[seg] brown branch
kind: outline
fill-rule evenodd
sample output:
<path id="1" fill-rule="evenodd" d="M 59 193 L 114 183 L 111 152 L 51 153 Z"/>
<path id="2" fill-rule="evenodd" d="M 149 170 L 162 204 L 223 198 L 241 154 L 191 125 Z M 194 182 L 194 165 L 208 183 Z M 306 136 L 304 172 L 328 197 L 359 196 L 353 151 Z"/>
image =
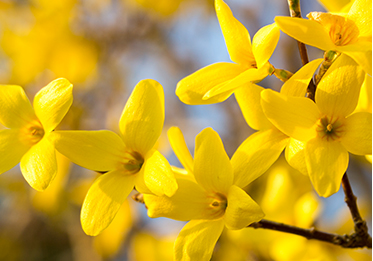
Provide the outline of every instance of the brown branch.
<path id="1" fill-rule="evenodd" d="M 361 248 L 363 247 L 372 248 L 372 242 L 367 241 L 362 239 L 361 237 L 356 237 L 355 233 L 351 235 L 341 235 L 324 232 L 317 230 L 314 228 L 306 229 L 281 223 L 276 222 L 262 219 L 261 221 L 252 223 L 247 227 L 267 229 L 288 233 L 298 235 L 304 237 L 308 239 L 313 239 L 321 241 L 326 242 L 346 248 Z"/>
<path id="2" fill-rule="evenodd" d="M 368 242 L 370 242 L 370 247 L 372 244 L 372 239 L 368 232 L 368 228 L 366 223 L 362 218 L 359 212 L 359 210 L 357 204 L 357 199 L 355 195 L 354 195 L 346 172 L 343 176 L 342 181 L 342 187 L 345 194 L 345 201 L 349 209 L 354 223 L 355 237 L 359 240 L 364 240 Z"/>

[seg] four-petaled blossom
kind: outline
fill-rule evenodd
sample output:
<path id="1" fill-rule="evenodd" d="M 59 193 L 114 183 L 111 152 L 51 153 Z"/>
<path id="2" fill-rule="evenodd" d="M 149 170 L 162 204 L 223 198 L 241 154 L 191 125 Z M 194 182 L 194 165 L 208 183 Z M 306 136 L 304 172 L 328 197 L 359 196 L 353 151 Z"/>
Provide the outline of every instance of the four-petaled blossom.
<path id="1" fill-rule="evenodd" d="M 188 164 L 188 174 L 194 174 L 194 180 L 187 175 L 184 179 L 180 174 L 177 179 L 179 188 L 172 197 L 165 196 L 145 195 L 144 198 L 148 211 L 149 217 L 166 217 L 183 221 L 189 221 L 181 231 L 175 243 L 175 260 L 210 260 L 214 247 L 224 228 L 233 229 L 241 229 L 254 222 L 261 220 L 264 215 L 261 209 L 253 199 L 243 190 L 234 184 L 234 175 L 233 168 L 219 135 L 212 128 L 207 128 L 197 135 L 196 141 L 194 165 L 189 155 L 181 161 Z M 190 154 L 185 150 L 180 150 L 184 156 Z"/>
<path id="2" fill-rule="evenodd" d="M 45 190 L 54 178 L 57 172 L 57 167 L 55 149 L 50 140 L 50 135 L 61 121 L 71 106 L 73 98 L 72 93 L 73 86 L 65 79 L 61 78 L 53 81 L 43 88 L 35 95 L 32 106 L 24 91 L 20 86 L 12 85 L 6 85 L 0 86 L 0 122 L 9 129 L 0 130 L 0 174 L 10 169 L 20 162 L 20 166 L 22 174 L 31 187 L 39 191 Z"/>
<path id="3" fill-rule="evenodd" d="M 255 34 L 252 44 L 248 31 L 233 15 L 228 5 L 223 0 L 215 0 L 215 7 L 218 18 L 231 60 L 235 63 L 222 62 L 216 63 L 205 67 L 181 80 L 178 84 L 176 90 L 176 94 L 182 102 L 192 105 L 217 103 L 225 100 L 238 88 L 246 84 L 259 81 L 268 76 L 269 72 L 271 66 L 268 61 L 276 47 L 280 34 L 279 29 L 275 23 L 262 28 Z"/>
<path id="4" fill-rule="evenodd" d="M 368 0 L 355 0 L 347 14 L 340 13 L 336 14 L 317 12 L 312 12 L 307 15 L 308 19 L 286 17 L 276 17 L 275 21 L 283 32 L 299 41 L 326 51 L 331 50 L 346 54 L 352 58 L 363 67 L 367 74 L 371 74 L 372 68 L 372 19 L 372 1 Z"/>
<path id="5" fill-rule="evenodd" d="M 89 169 L 105 173 L 96 180 L 87 193 L 81 211 L 81 221 L 83 229 L 87 235 L 97 235 L 109 225 L 123 203 L 134 187 L 141 193 L 153 193 L 157 195 L 163 195 L 172 196 L 177 189 L 177 184 L 170 166 L 167 160 L 157 150 L 153 148 L 162 131 L 164 120 L 164 95 L 162 86 L 154 80 L 142 80 L 136 86 L 128 100 L 122 114 L 119 124 L 121 136 L 107 130 L 97 131 L 63 131 L 55 132 L 53 136 L 56 148 L 75 163 Z"/>
<path id="6" fill-rule="evenodd" d="M 359 155 L 371 154 L 372 148 L 372 114 L 367 112 L 360 112 L 352 113 L 357 105 L 360 89 L 365 75 L 363 70 L 351 58 L 342 54 L 332 65 L 323 77 L 316 90 L 315 101 L 302 97 L 289 97 L 270 90 L 262 91 L 262 104 L 264 112 L 270 121 L 279 129 L 286 134 L 302 142 L 301 147 L 304 154 L 304 161 L 298 164 L 305 164 L 308 174 L 315 189 L 320 196 L 327 197 L 338 191 L 342 177 L 347 168 L 349 159 L 348 152 Z"/>

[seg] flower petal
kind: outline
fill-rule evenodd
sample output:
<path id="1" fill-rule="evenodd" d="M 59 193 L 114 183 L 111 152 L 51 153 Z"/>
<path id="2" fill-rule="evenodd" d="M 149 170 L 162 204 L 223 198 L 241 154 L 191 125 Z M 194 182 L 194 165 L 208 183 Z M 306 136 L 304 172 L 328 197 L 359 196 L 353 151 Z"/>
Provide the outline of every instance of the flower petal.
<path id="1" fill-rule="evenodd" d="M 181 131 L 178 127 L 171 127 L 167 132 L 168 138 L 171 146 L 175 154 L 181 163 L 184 168 L 190 173 L 193 173 L 193 159 L 187 146 L 183 135 Z"/>
<path id="2" fill-rule="evenodd" d="M 289 96 L 300 97 L 304 97 L 306 93 L 307 89 L 308 86 L 316 70 L 319 66 L 323 60 L 322 58 L 319 58 L 308 63 L 298 70 L 289 80 L 285 82 L 281 88 L 280 94 L 281 93 Z"/>
<path id="3" fill-rule="evenodd" d="M 135 87 L 124 108 L 119 124 L 120 129 L 125 145 L 131 149 L 143 155 L 143 156 L 152 149 L 161 134 L 164 122 L 165 113 L 164 104 L 164 96 L 163 87 L 155 80 L 148 79 L 140 81 Z"/>
<path id="4" fill-rule="evenodd" d="M 149 189 L 150 191 L 159 196 L 164 194 L 168 196 L 172 196 L 176 191 L 178 187 L 175 179 L 174 174 L 168 162 L 160 152 L 156 150 L 154 150 L 146 156 L 142 169 L 144 169 L 144 178 L 145 184 Z"/>
<path id="5" fill-rule="evenodd" d="M 232 157 L 231 162 L 234 169 L 234 184 L 242 188 L 246 186 L 265 172 L 278 158 L 288 142 L 289 137 L 278 130 L 274 128 L 266 130 L 263 130 L 255 133 L 250 136 L 241 144 Z"/>
<path id="6" fill-rule="evenodd" d="M 261 104 L 260 105 L 261 92 L 264 88 L 255 84 L 251 84 L 248 86 L 244 86 L 240 88 L 235 91 L 235 97 L 237 101 L 245 119 L 248 125 L 253 129 L 258 130 L 262 130 L 270 128 L 274 125 L 267 119 L 263 111 Z"/>
<path id="7" fill-rule="evenodd" d="M 35 95 L 33 103 L 35 112 L 42 124 L 46 132 L 50 132 L 56 128 L 68 111 L 73 101 L 72 91 L 73 85 L 67 80 L 63 78 L 60 78 L 53 81 L 43 88 Z"/>
<path id="8" fill-rule="evenodd" d="M 226 63 L 222 62 L 209 65 L 182 79 L 177 85 L 176 94 L 182 102 L 191 105 L 211 104 L 221 102 L 225 100 L 230 96 L 232 92 L 224 93 L 218 96 L 213 97 L 207 100 L 202 99 L 207 92 L 213 88 L 222 84 L 224 84 L 237 76 L 248 69 L 246 68 L 248 67 L 232 63 Z"/>
<path id="9" fill-rule="evenodd" d="M 263 27 L 254 35 L 252 45 L 252 49 L 256 62 L 257 68 L 261 68 L 269 60 L 275 49 L 277 45 L 278 41 L 280 37 L 280 30 L 276 23 L 274 23 Z"/>
<path id="10" fill-rule="evenodd" d="M 47 135 L 36 144 L 31 147 L 21 159 L 20 164 L 21 171 L 24 177 L 31 187 L 38 191 L 44 191 L 49 185 L 54 178 L 57 172 L 57 167 L 56 154 L 55 149 L 53 145 L 48 139 Z"/>
<path id="11" fill-rule="evenodd" d="M 193 220 L 187 223 L 183 228 L 176 239 L 174 249 L 175 253 L 174 257 L 175 261 L 188 260 L 195 260 L 206 261 L 210 260 L 215 246 L 224 228 L 224 222 L 221 218 L 217 220 Z"/>
<path id="12" fill-rule="evenodd" d="M 199 133 L 196 138 L 196 141 L 194 157 L 194 174 L 197 182 L 208 191 L 214 192 L 227 193 L 229 188 L 233 183 L 233 170 L 228 156 L 225 151 L 224 146 L 217 132 L 216 132 L 211 128 L 206 128 Z"/>
<path id="13" fill-rule="evenodd" d="M 350 50 L 342 52 L 352 58 L 355 62 L 359 64 L 367 74 L 372 75 L 372 51 L 361 52 L 357 51 L 351 51 Z"/>
<path id="14" fill-rule="evenodd" d="M 304 153 L 305 143 L 301 141 L 291 138 L 285 150 L 285 157 L 290 166 L 297 170 L 303 174 L 308 176 L 307 168 L 305 162 L 305 155 Z"/>
<path id="15" fill-rule="evenodd" d="M 334 50 L 335 46 L 331 40 L 329 35 L 325 28 L 319 23 L 315 21 L 300 18 L 290 17 L 275 17 L 275 21 L 282 31 L 298 41 L 299 41 L 308 45 L 316 47 L 322 50 Z"/>
<path id="16" fill-rule="evenodd" d="M 280 131 L 289 136 L 299 140 L 308 140 L 316 136 L 316 132 L 314 127 L 320 117 L 320 113 L 315 103 L 310 99 L 303 97 L 289 97 L 268 89 L 261 92 L 261 103 L 265 114 L 268 118 Z"/>
<path id="17" fill-rule="evenodd" d="M 220 25 L 227 47 L 231 60 L 236 63 L 244 65 L 249 64 L 253 61 L 253 57 L 251 47 L 250 35 L 246 28 L 234 17 L 228 5 L 224 1 L 220 0 L 215 0 L 215 6 L 216 12 Z"/>
<path id="18" fill-rule="evenodd" d="M 253 68 L 247 70 L 240 74 L 234 78 L 228 81 L 223 84 L 216 86 L 207 92 L 203 97 L 203 99 L 209 99 L 217 95 L 221 95 L 225 93 L 230 93 L 234 91 L 238 88 L 246 84 L 253 82 L 261 81 L 263 79 L 267 76 L 268 76 L 268 66 L 264 66 L 260 68 L 259 69 Z"/>
<path id="19" fill-rule="evenodd" d="M 20 128 L 24 126 L 28 123 L 37 120 L 36 116 L 30 102 L 25 93 L 22 87 L 13 85 L 0 85 L 0 123 L 9 128 Z"/>
<path id="20" fill-rule="evenodd" d="M 118 166 L 123 159 L 123 155 L 125 151 L 125 146 L 121 138 L 113 132 L 105 130 L 99 131 L 55 131 L 50 133 L 50 137 L 53 141 L 57 150 L 75 163 L 85 168 L 97 171 L 109 171 L 118 168 Z"/>
<path id="21" fill-rule="evenodd" d="M 208 193 L 200 186 L 194 182 L 184 179 L 178 179 L 178 189 L 172 197 L 164 196 L 158 196 L 150 194 L 144 194 L 144 199 L 148 212 L 148 216 L 152 218 L 165 217 L 181 221 L 186 221 L 194 219 L 211 219 L 211 209 L 210 205 L 212 202 L 208 197 Z"/>
<path id="22" fill-rule="evenodd" d="M 87 235 L 96 236 L 111 223 L 119 209 L 126 199 L 132 190 L 134 186 L 135 175 L 125 175 L 123 172 L 115 170 L 104 174 L 96 179 L 92 186 L 90 188 L 83 203 L 81 211 L 81 222 L 83 230 Z"/>
<path id="23" fill-rule="evenodd" d="M 344 126 L 344 135 L 341 140 L 342 145 L 350 152 L 357 155 L 368 155 L 372 154 L 372 114 L 367 112 L 359 112 L 353 114 L 346 118 Z"/>
<path id="24" fill-rule="evenodd" d="M 234 185 L 230 187 L 228 195 L 228 205 L 224 217 L 225 224 L 227 228 L 232 230 L 241 229 L 245 227 L 254 222 L 260 221 L 264 217 L 264 213 L 258 204 L 243 190 Z"/>
<path id="25" fill-rule="evenodd" d="M 0 131 L 0 174 L 4 173 L 4 172 L 9 170 L 15 166 L 19 163 L 23 155 L 29 150 L 30 146 L 25 145 L 20 139 L 20 134 L 18 129 L 12 130 L 14 129 L 4 129 Z"/>
<path id="26" fill-rule="evenodd" d="M 330 142 L 319 138 L 315 138 L 307 142 L 305 149 L 306 165 L 312 183 L 317 193 L 323 197 L 328 197 L 338 191 L 340 187 L 342 177 L 347 169 L 349 160 L 349 156 L 347 151 L 340 142 Z"/>
<path id="27" fill-rule="evenodd" d="M 344 118 L 345 117 L 353 112 L 357 105 L 361 86 L 365 78 L 365 73 L 353 60 L 346 55 L 341 54 L 333 63 L 324 75 L 317 87 L 315 98 L 316 103 L 321 112 L 327 115 Z"/>
<path id="28" fill-rule="evenodd" d="M 357 0 L 359 1 L 354 1 L 348 13 L 347 18 L 353 20 L 359 29 L 359 37 L 366 37 L 371 39 L 372 35 L 372 1 L 368 0 Z"/>

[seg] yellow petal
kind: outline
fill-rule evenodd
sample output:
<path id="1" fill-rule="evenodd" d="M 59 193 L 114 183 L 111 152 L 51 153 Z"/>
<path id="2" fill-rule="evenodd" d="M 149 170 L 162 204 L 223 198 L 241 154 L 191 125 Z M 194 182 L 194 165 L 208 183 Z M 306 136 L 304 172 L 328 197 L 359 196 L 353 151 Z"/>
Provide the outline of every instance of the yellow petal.
<path id="1" fill-rule="evenodd" d="M 307 89 L 308 86 L 316 70 L 324 59 L 320 58 L 310 62 L 305 65 L 294 74 L 289 80 L 285 82 L 281 88 L 280 94 L 281 93 L 290 96 L 300 97 L 304 97 L 306 93 Z"/>
<path id="2" fill-rule="evenodd" d="M 52 143 L 48 139 L 45 135 L 38 143 L 31 147 L 21 159 L 20 164 L 21 171 L 24 177 L 29 184 L 36 190 L 40 191 L 44 191 L 49 185 L 54 178 L 57 172 L 57 168 L 56 155 L 55 149 Z"/>
<path id="3" fill-rule="evenodd" d="M 197 260 L 202 261 L 210 261 L 215 245 L 221 234 L 223 230 L 224 226 L 224 221 L 221 219 L 212 221 L 210 220 L 193 220 L 187 223 L 183 228 L 176 239 L 174 247 L 175 255 L 174 257 L 175 261 Z"/>
<path id="4" fill-rule="evenodd" d="M 280 36 L 280 30 L 275 22 L 274 23 L 263 27 L 254 35 L 252 44 L 252 48 L 253 52 L 256 62 L 257 68 L 261 68 L 270 58 L 276 47 Z"/>
<path id="5" fill-rule="evenodd" d="M 194 157 L 194 174 L 197 182 L 208 191 L 217 192 L 226 194 L 229 188 L 233 183 L 233 170 L 228 156 L 225 151 L 224 146 L 217 132 L 216 132 L 211 128 L 206 128 L 199 133 L 196 138 L 196 141 Z"/>
<path id="6" fill-rule="evenodd" d="M 49 132 L 56 128 L 68 111 L 72 103 L 73 99 L 72 93 L 73 85 L 67 80 L 63 78 L 60 78 L 53 81 L 43 88 L 35 95 L 33 103 L 35 112 L 42 124 L 46 132 Z"/>
<path id="7" fill-rule="evenodd" d="M 240 88 L 235 91 L 235 96 L 240 108 L 247 123 L 252 129 L 258 130 L 262 130 L 266 129 L 271 128 L 272 124 L 266 117 L 263 111 L 261 104 L 260 105 L 261 92 L 265 88 L 254 84 L 248 86 L 244 86 Z"/>
<path id="8" fill-rule="evenodd" d="M 264 213 L 258 204 L 243 190 L 237 186 L 233 185 L 229 190 L 228 197 L 228 205 L 224 217 L 225 224 L 227 228 L 232 229 L 241 229 L 245 227 L 254 222 L 260 221 L 264 217 Z"/>
<path id="9" fill-rule="evenodd" d="M 193 159 L 187 146 L 183 135 L 181 131 L 178 127 L 170 127 L 167 133 L 170 144 L 175 154 L 181 163 L 184 168 L 190 173 L 193 173 Z"/>
<path id="10" fill-rule="evenodd" d="M 273 129 L 263 130 L 255 133 L 248 137 L 239 147 L 232 157 L 231 161 L 234 169 L 234 184 L 242 188 L 246 186 L 265 172 L 278 158 L 281 153 L 284 149 L 289 139 L 290 138 L 278 130 L 274 128 Z"/>
<path id="11" fill-rule="evenodd" d="M 346 118 L 344 125 L 344 134 L 341 139 L 342 145 L 350 152 L 357 155 L 368 155 L 372 154 L 372 114 L 367 112 L 359 112 L 353 114 Z"/>
<path id="12" fill-rule="evenodd" d="M 156 150 L 154 150 L 146 156 L 144 163 L 142 167 L 144 174 L 144 180 L 145 184 L 149 189 L 153 193 L 160 196 L 164 194 L 168 196 L 172 196 L 176 191 L 178 187 L 171 167 L 168 162 L 161 153 Z"/>
<path id="13" fill-rule="evenodd" d="M 372 77 L 367 74 L 366 73 L 365 79 L 360 91 L 358 104 L 355 110 L 355 112 L 359 112 L 363 111 L 372 113 Z"/>
<path id="14" fill-rule="evenodd" d="M 0 123 L 9 128 L 20 128 L 24 126 L 30 122 L 37 120 L 37 118 L 31 105 L 31 104 L 24 91 L 20 86 L 10 85 L 0 85 Z"/>
<path id="15" fill-rule="evenodd" d="M 343 48 L 343 51 L 343 53 L 354 59 L 354 61 L 360 65 L 367 74 L 372 75 L 372 51 L 361 52 L 354 50 L 352 51 L 348 50 L 344 50 L 344 49 L 348 49 L 347 48 Z M 347 46 L 345 47 L 350 47 L 348 46 Z M 342 49 L 342 48 L 340 48 L 338 49 Z"/>
<path id="16" fill-rule="evenodd" d="M 326 115 L 338 117 L 345 117 L 354 111 L 357 105 L 361 86 L 365 77 L 364 71 L 350 58 L 346 55 L 342 55 L 336 59 L 324 75 L 317 87 L 315 98 L 316 103 L 320 111 Z"/>
<path id="17" fill-rule="evenodd" d="M 213 97 L 207 100 L 202 99 L 207 92 L 213 88 L 222 84 L 226 84 L 226 82 L 234 78 L 243 72 L 247 70 L 246 66 L 230 63 L 224 63 L 222 62 L 209 65 L 182 79 L 177 85 L 176 94 L 182 102 L 191 105 L 209 104 L 221 102 L 225 100 L 230 96 L 232 92 L 224 93 L 218 96 Z"/>
<path id="18" fill-rule="evenodd" d="M 347 169 L 349 158 L 348 152 L 340 142 L 330 142 L 319 138 L 315 138 L 307 142 L 305 149 L 306 163 L 307 169 L 312 183 L 317 193 L 323 197 L 328 197 L 338 191 L 340 187 L 342 177 Z"/>
<path id="19" fill-rule="evenodd" d="M 288 17 L 275 17 L 275 21 L 282 31 L 298 41 L 318 48 L 322 50 L 334 50 L 335 46 L 331 40 L 329 35 L 325 28 L 319 23 L 315 21 L 300 18 Z"/>
<path id="20" fill-rule="evenodd" d="M 171 218 L 175 220 L 186 221 L 194 219 L 211 219 L 213 215 L 210 205 L 211 201 L 208 197 L 208 193 L 200 186 L 194 182 L 184 179 L 178 179 L 178 189 L 172 197 L 162 196 L 158 196 L 150 194 L 144 194 L 144 199 L 148 212 L 148 216 L 152 218 L 163 217 Z"/>
<path id="21" fill-rule="evenodd" d="M 111 223 L 119 209 L 126 199 L 132 190 L 134 186 L 135 175 L 126 175 L 119 171 L 112 171 L 102 175 L 98 178 L 95 181 L 90 188 L 83 203 L 81 211 L 81 222 L 83 230 L 87 235 L 96 236 Z"/>
<path id="22" fill-rule="evenodd" d="M 129 148 L 144 155 L 150 150 L 151 150 L 161 134 L 164 122 L 165 113 L 164 104 L 164 96 L 163 87 L 155 80 L 148 79 L 140 81 L 135 87 L 124 108 L 119 124 L 120 129 L 125 145 Z"/>
<path id="23" fill-rule="evenodd" d="M 19 134 L 20 134 L 18 129 L 12 130 L 14 129 L 4 129 L 0 131 L 0 174 L 1 174 L 17 165 L 20 161 L 23 155 L 29 150 L 30 146 L 25 145 L 20 139 Z"/>
<path id="24" fill-rule="evenodd" d="M 250 36 L 247 30 L 233 15 L 228 5 L 224 1 L 220 0 L 215 0 L 215 6 L 216 12 L 224 37 L 231 60 L 236 63 L 244 65 L 248 65 L 254 61 L 255 62 L 252 52 L 251 47 Z"/>
<path id="25" fill-rule="evenodd" d="M 350 7 L 353 1 L 354 0 L 319 0 L 320 3 L 324 6 L 327 11 L 332 12 L 343 12 L 344 9 Z"/>
<path id="26" fill-rule="evenodd" d="M 280 131 L 289 136 L 299 140 L 308 140 L 316 136 L 315 125 L 320 117 L 320 113 L 315 103 L 310 99 L 303 97 L 289 97 L 268 89 L 261 92 L 261 103 L 265 114 L 268 118 Z"/>
<path id="27" fill-rule="evenodd" d="M 285 157 L 290 166 L 297 170 L 303 174 L 308 176 L 307 168 L 305 162 L 305 155 L 304 153 L 305 143 L 301 141 L 291 138 L 285 150 Z"/>
<path id="28" fill-rule="evenodd" d="M 371 39 L 372 35 L 372 1 L 368 0 L 355 0 L 352 5 L 348 13 L 347 18 L 353 20 L 359 29 L 359 36 L 362 37 L 367 37 Z"/>
<path id="29" fill-rule="evenodd" d="M 252 68 L 247 70 L 240 74 L 234 78 L 228 81 L 223 84 L 217 86 L 208 91 L 203 97 L 203 99 L 209 99 L 217 95 L 221 95 L 225 93 L 231 93 L 240 87 L 246 84 L 253 82 L 261 81 L 263 79 L 267 76 L 268 76 L 268 66 L 264 66 L 258 69 L 254 68 Z M 251 86 L 247 86 L 248 89 Z"/>
<path id="30" fill-rule="evenodd" d="M 125 147 L 121 138 L 113 132 L 105 130 L 100 131 L 55 131 L 50 133 L 50 137 L 53 141 L 57 150 L 75 163 L 85 168 L 97 171 L 109 171 L 118 168 L 124 157 Z"/>

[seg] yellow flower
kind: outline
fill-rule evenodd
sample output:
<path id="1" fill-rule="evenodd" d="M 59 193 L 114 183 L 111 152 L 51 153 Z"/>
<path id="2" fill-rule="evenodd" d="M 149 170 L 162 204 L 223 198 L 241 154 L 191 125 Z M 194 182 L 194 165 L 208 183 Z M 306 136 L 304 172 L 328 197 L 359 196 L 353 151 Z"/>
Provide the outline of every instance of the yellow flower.
<path id="1" fill-rule="evenodd" d="M 261 80 L 267 76 L 270 65 L 268 61 L 272 54 L 279 40 L 280 32 L 275 23 L 264 27 L 259 30 L 254 37 L 252 44 L 248 31 L 233 15 L 227 4 L 221 0 L 215 0 L 215 7 L 218 18 L 231 60 L 235 63 L 222 62 L 216 63 L 203 68 L 181 80 L 177 85 L 176 94 L 182 102 L 192 105 L 201 104 L 210 104 L 224 101 L 239 87 L 245 84 L 249 84 Z"/>
<path id="2" fill-rule="evenodd" d="M 369 0 L 356 0 L 352 5 L 347 14 L 340 13 L 336 14 L 317 12 L 312 12 L 307 15 L 309 20 L 299 18 L 283 17 L 276 17 L 275 21 L 282 31 L 292 37 L 299 41 L 326 51 L 333 50 L 348 55 L 364 68 L 365 72 L 371 75 L 372 67 L 372 39 L 372 2 Z"/>
<path id="3" fill-rule="evenodd" d="M 234 178 L 233 169 L 228 156 L 225 151 L 223 144 L 218 134 L 210 128 L 206 128 L 196 138 L 195 157 L 193 167 L 194 181 L 188 178 L 178 178 L 179 190 L 171 197 L 166 196 L 144 195 L 145 203 L 148 208 L 148 215 L 151 217 L 166 217 L 182 221 L 191 220 L 181 231 L 175 243 L 175 260 L 210 260 L 214 247 L 224 228 L 233 229 L 241 229 L 254 222 L 261 220 L 264 215 L 261 209 L 249 195 L 243 190 L 234 184 Z"/>
<path id="4" fill-rule="evenodd" d="M 367 112 L 360 112 L 352 113 L 357 105 L 360 89 L 365 77 L 363 70 L 349 57 L 342 54 L 332 65 L 322 78 L 316 90 L 315 103 L 311 99 L 300 97 L 289 97 L 270 90 L 265 90 L 261 93 L 263 110 L 266 116 L 279 130 L 302 143 L 305 161 L 306 170 L 316 191 L 320 196 L 327 197 L 338 191 L 342 177 L 348 167 L 348 152 L 359 155 L 371 154 L 372 114 Z"/>
<path id="5" fill-rule="evenodd" d="M 6 85 L 0 86 L 0 122 L 9 129 L 0 130 L 0 174 L 10 169 L 20 162 L 20 166 L 22 174 L 31 187 L 39 191 L 45 190 L 54 178 L 57 172 L 57 167 L 55 149 L 49 139 L 52 132 L 61 121 L 69 109 L 72 103 L 72 85 L 65 79 L 61 78 L 53 81 L 43 88 L 35 95 L 33 103 L 33 108 L 24 91 L 20 86 L 12 85 Z"/>
<path id="6" fill-rule="evenodd" d="M 63 131 L 55 132 L 53 136 L 57 150 L 65 155 L 75 163 L 86 168 L 105 173 L 93 183 L 86 196 L 81 210 L 81 221 L 83 229 L 87 235 L 97 235 L 110 224 L 121 206 L 134 187 L 142 193 L 153 193 L 157 195 L 163 195 L 172 196 L 177 189 L 177 184 L 170 166 L 166 159 L 158 151 L 153 148 L 162 131 L 164 120 L 164 95 L 162 86 L 154 80 L 143 80 L 138 83 L 128 100 L 123 111 L 119 124 L 121 136 L 107 130 L 97 131 Z"/>
<path id="7" fill-rule="evenodd" d="M 251 135 L 241 144 L 232 157 L 232 163 L 234 167 L 235 180 L 235 184 L 240 187 L 244 187 L 264 173 L 277 159 L 285 148 L 289 151 L 289 144 L 293 142 L 292 138 L 282 132 L 266 118 L 260 102 L 261 98 L 261 93 L 264 88 L 254 84 L 249 88 L 241 87 L 235 93 L 236 99 L 240 107 L 244 117 L 249 126 L 258 132 Z M 316 59 L 303 67 L 299 70 L 287 81 L 283 85 L 281 89 L 281 93 L 291 96 L 300 97 L 304 97 L 306 92 L 307 87 L 316 69 L 320 64 L 323 59 Z"/>

